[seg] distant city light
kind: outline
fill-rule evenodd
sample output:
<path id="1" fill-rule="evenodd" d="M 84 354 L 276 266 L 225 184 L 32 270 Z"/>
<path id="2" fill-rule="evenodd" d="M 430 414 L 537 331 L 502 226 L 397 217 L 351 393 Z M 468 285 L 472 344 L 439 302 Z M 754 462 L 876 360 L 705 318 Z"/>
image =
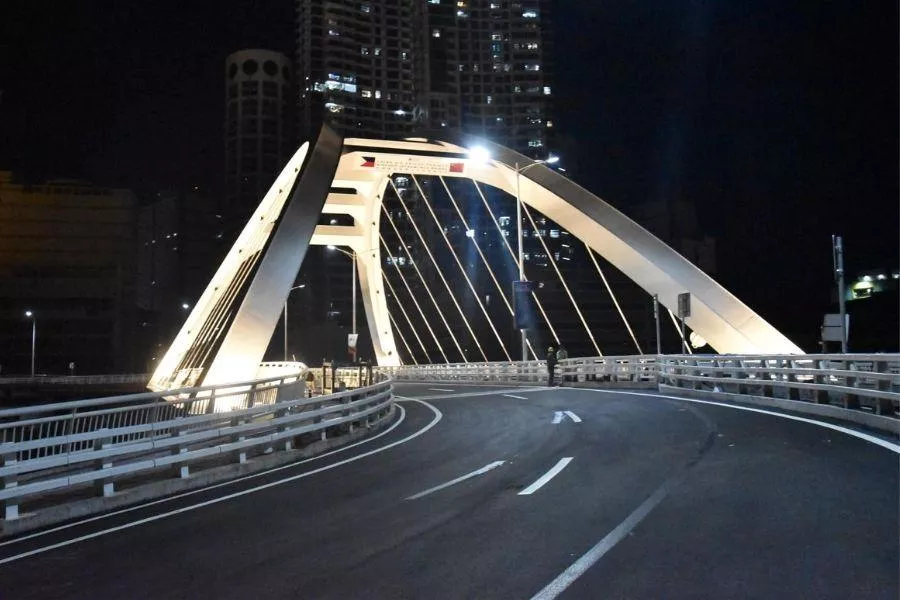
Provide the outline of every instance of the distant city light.
<path id="1" fill-rule="evenodd" d="M 190 305 L 187 303 L 182 303 L 181 306 L 182 309 L 186 310 L 190 308 Z"/>
<path id="2" fill-rule="evenodd" d="M 554 155 L 550 155 L 544 162 L 547 164 L 554 164 L 558 162 L 559 161 L 559 157 Z"/>
<path id="3" fill-rule="evenodd" d="M 30 310 L 26 310 L 25 312 L 25 316 L 30 318 L 33 317 L 33 312 Z"/>

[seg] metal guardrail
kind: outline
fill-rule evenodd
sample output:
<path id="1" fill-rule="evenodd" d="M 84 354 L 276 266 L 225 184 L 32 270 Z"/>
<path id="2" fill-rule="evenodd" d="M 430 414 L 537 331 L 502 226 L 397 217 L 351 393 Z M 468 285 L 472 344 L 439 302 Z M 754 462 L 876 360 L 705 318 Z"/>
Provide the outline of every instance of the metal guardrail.
<path id="1" fill-rule="evenodd" d="M 164 467 L 173 467 L 178 477 L 187 478 L 192 464 L 216 456 L 236 456 L 238 462 L 246 462 L 247 450 L 260 447 L 291 449 L 294 437 L 311 432 L 322 432 L 323 440 L 326 428 L 347 424 L 351 430 L 358 423 L 365 426 L 388 413 L 392 402 L 391 381 L 386 378 L 370 386 L 330 395 L 305 398 L 303 380 L 295 374 L 224 386 L 192 388 L 19 408 L 0 411 L 0 500 L 5 520 L 18 519 L 20 502 L 31 496 L 80 484 L 94 483 L 103 496 L 113 495 L 117 479 Z"/>
<path id="2" fill-rule="evenodd" d="M 858 355 L 787 355 L 659 356 L 659 387 L 707 391 L 712 394 L 732 394 L 829 404 L 836 403 L 844 409 L 869 411 L 877 415 L 896 418 L 900 407 L 900 355 L 892 354 Z"/>
<path id="3" fill-rule="evenodd" d="M 556 369 L 556 381 L 563 385 L 593 385 L 599 383 L 648 383 L 662 391 L 678 391 L 734 400 L 741 397 L 803 402 L 843 409 L 848 412 L 819 410 L 824 415 L 853 420 L 865 425 L 896 431 L 900 420 L 900 354 L 821 354 L 817 355 L 660 355 L 571 358 L 560 361 Z M 546 384 L 548 375 L 544 360 L 514 363 L 480 363 L 387 367 L 376 369 L 398 380 L 469 383 L 523 383 Z M 807 410 L 803 405 L 787 403 L 779 406 Z"/>
<path id="4" fill-rule="evenodd" d="M 0 386 L 43 385 L 69 385 L 73 386 L 82 385 L 127 384 L 146 384 L 150 378 L 150 374 L 111 374 L 107 375 L 48 375 L 0 377 Z"/>
<path id="5" fill-rule="evenodd" d="M 547 384 L 548 373 L 545 361 L 525 361 L 518 362 L 459 363 L 375 368 L 376 372 L 385 374 L 395 379 L 406 381 L 426 381 L 468 383 L 516 383 Z M 556 370 L 558 382 L 578 383 L 591 381 L 640 382 L 656 382 L 657 366 L 656 356 L 618 356 L 610 357 L 571 358 L 560 361 Z"/>

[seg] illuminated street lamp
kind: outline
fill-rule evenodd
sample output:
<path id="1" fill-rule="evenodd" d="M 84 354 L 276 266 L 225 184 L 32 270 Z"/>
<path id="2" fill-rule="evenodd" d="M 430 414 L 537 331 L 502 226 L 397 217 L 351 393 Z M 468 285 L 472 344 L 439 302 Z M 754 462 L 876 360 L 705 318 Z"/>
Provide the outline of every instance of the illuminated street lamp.
<path id="1" fill-rule="evenodd" d="M 351 258 L 352 268 L 352 334 L 357 335 L 357 303 L 356 299 L 357 259 L 355 251 L 349 252 L 333 245 L 329 245 L 326 247 L 330 250 L 335 250 Z"/>
<path id="2" fill-rule="evenodd" d="M 289 289 L 287 298 L 285 298 L 283 314 L 284 336 L 284 362 L 287 362 L 288 358 L 288 299 L 292 291 L 305 288 L 305 284 L 299 284 Z"/>
<path id="3" fill-rule="evenodd" d="M 559 157 L 551 155 L 546 159 L 534 161 L 520 168 L 519 163 L 515 162 L 516 184 L 516 212 L 518 251 L 518 260 L 519 282 L 525 282 L 524 267 L 523 237 L 522 220 L 522 205 L 520 191 L 520 175 L 530 168 L 540 164 L 553 164 L 559 161 Z M 527 333 L 525 329 L 520 329 L 521 337 L 522 360 L 527 362 Z"/>
<path id="4" fill-rule="evenodd" d="M 32 310 L 25 310 L 25 316 L 31 319 L 32 323 L 32 338 L 31 361 L 31 377 L 34 378 L 35 376 L 35 367 L 36 345 L 36 318 Z"/>

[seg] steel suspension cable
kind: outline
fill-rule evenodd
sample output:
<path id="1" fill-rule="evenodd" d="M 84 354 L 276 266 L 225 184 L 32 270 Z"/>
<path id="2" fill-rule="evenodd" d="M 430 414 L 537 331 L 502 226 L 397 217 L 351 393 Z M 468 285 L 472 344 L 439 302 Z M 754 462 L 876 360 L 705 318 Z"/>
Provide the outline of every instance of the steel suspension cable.
<path id="1" fill-rule="evenodd" d="M 472 240 L 479 255 L 499 293 L 510 314 L 514 317 L 514 310 L 510 302 L 507 298 L 495 274 L 483 252 L 478 244 L 477 237 L 473 237 Z M 449 189 L 444 178 L 440 175 L 439 178 L 445 189 L 460 219 L 467 231 L 471 230 L 468 222 L 458 205 L 457 201 Z"/>
<path id="2" fill-rule="evenodd" d="M 557 264 L 545 242 L 544 237 L 538 234 L 538 230 L 535 222 L 528 207 L 523 203 L 522 207 L 531 225 L 533 230 L 546 254 L 549 261 L 561 283 L 578 316 L 582 323 L 595 349 L 599 356 L 604 356 L 600 349 L 568 285 L 559 269 Z"/>
<path id="3" fill-rule="evenodd" d="M 486 257 L 478 244 L 477 237 L 473 237 L 472 240 L 479 255 L 499 293 L 511 316 L 514 316 L 514 310 Z M 444 177 L 438 176 L 456 211 L 467 231 L 471 229 L 454 196 L 447 185 Z M 526 343 L 531 353 L 532 357 L 538 358 L 531 344 L 531 340 L 526 337 Z M 505 244 L 508 250 L 512 252 L 507 241 Z M 495 224 L 499 231 L 499 225 L 494 218 Z M 472 180 L 476 187 L 477 183 Z M 505 239 L 500 231 L 501 237 Z M 514 254 L 512 259 L 516 260 Z M 492 218 L 495 215 L 491 214 Z"/>
<path id="4" fill-rule="evenodd" d="M 405 308 L 389 279 L 384 271 L 382 271 L 382 277 L 384 281 L 401 310 L 402 313 L 407 322 L 410 327 L 413 334 L 417 340 L 425 356 L 425 360 L 430 363 L 429 354 Z"/>
<path id="5" fill-rule="evenodd" d="M 427 328 L 431 334 L 436 344 L 446 363 L 450 362 L 446 354 L 429 322 L 410 287 L 408 283 L 400 271 L 396 260 L 380 233 L 381 241 L 401 279 L 415 305 Z M 399 241 L 409 255 L 409 251 L 405 247 L 405 245 L 401 237 Z M 410 261 L 418 273 L 418 270 L 410 255 Z M 429 290 L 429 296 L 431 296 L 434 303 L 434 299 Z M 419 273 L 420 279 L 421 277 L 421 273 Z M 384 214 L 387 214 L 386 209 Z M 393 221 L 390 222 L 393 226 Z M 426 286 L 427 291 L 427 283 Z"/>
<path id="6" fill-rule="evenodd" d="M 447 246 L 475 299 L 497 339 L 508 362 L 512 360 L 502 339 L 481 300 L 479 295 L 467 274 L 463 265 L 455 251 L 446 234 L 443 227 L 433 209 L 429 200 L 422 189 L 416 177 L 413 174 L 412 179 L 417 189 L 423 198 L 424 204 L 428 210 L 439 230 Z"/>
<path id="7" fill-rule="evenodd" d="M 595 256 L 594 252 L 586 242 L 585 247 L 589 255 L 614 303 L 616 308 L 624 322 L 627 329 L 638 350 L 639 354 L 643 355 L 644 354 L 626 316 L 621 308 L 619 303 L 600 266 Z"/>
<path id="8" fill-rule="evenodd" d="M 394 329 L 399 336 L 403 344 L 406 349 L 408 354 L 415 365 L 419 364 L 411 350 L 406 340 L 396 322 L 392 314 L 388 310 L 389 319 Z"/>
<path id="9" fill-rule="evenodd" d="M 682 348 L 688 349 L 688 354 L 693 354 L 693 352 L 686 340 L 682 334 L 678 321 L 673 312 L 669 309 L 667 309 L 668 313 L 673 324 L 679 337 L 682 341 Z"/>
<path id="10" fill-rule="evenodd" d="M 483 358 L 484 362 L 488 362 L 487 357 L 468 321 L 466 317 L 442 271 L 438 265 L 425 239 L 401 195 L 392 179 L 388 178 L 389 181 L 397 196 L 425 251 L 434 266 L 436 272 L 447 291 L 452 302 L 462 318 L 465 325 Z M 455 336 L 449 326 L 443 313 L 435 302 L 435 305 L 451 336 L 465 362 L 468 362 Z M 416 269 L 418 273 L 417 265 Z"/>
<path id="11" fill-rule="evenodd" d="M 477 182 L 473 180 L 474 185 L 497 230 L 504 242 L 504 246 L 512 258 L 513 262 L 517 264 L 517 257 L 509 242 L 503 234 L 498 221 Z M 551 322 L 535 292 L 532 290 L 531 295 L 558 346 L 560 342 L 559 338 Z M 531 346 L 530 341 L 526 340 L 535 360 L 539 360 L 539 358 Z"/>

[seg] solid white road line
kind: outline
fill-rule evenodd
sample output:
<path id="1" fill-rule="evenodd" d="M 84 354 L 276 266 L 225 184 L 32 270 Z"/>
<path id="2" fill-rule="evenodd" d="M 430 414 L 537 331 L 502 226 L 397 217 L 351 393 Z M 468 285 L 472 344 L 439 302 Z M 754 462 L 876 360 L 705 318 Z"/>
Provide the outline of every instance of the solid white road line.
<path id="1" fill-rule="evenodd" d="M 547 483 L 567 466 L 573 459 L 573 457 L 566 457 L 562 459 L 546 473 L 525 489 L 517 495 L 531 495 Z"/>
<path id="2" fill-rule="evenodd" d="M 170 502 L 177 499 L 194 495 L 267 475 L 314 461 L 320 460 L 327 457 L 373 441 L 390 433 L 404 421 L 406 416 L 406 410 L 398 404 L 397 408 L 401 411 L 399 418 L 385 430 L 375 435 L 321 454 L 262 471 L 208 486 L 180 493 L 118 510 L 87 518 L 1 542 L 0 547 L 39 537 L 88 523 L 139 510 L 156 505 Z"/>
<path id="3" fill-rule="evenodd" d="M 888 441 L 878 437 L 830 423 L 793 415 L 755 408 L 735 405 L 712 401 L 689 398 L 671 395 L 639 393 L 613 390 L 598 390 L 587 388 L 576 388 L 582 390 L 594 392 L 614 394 L 624 394 L 638 396 L 664 398 L 680 401 L 712 405 L 739 410 L 763 414 L 806 423 L 816 425 L 836 431 L 864 440 L 894 452 L 900 455 L 900 445 Z"/>
<path id="4" fill-rule="evenodd" d="M 456 391 L 452 389 L 435 388 L 428 388 L 429 391 L 451 392 Z"/>
<path id="5" fill-rule="evenodd" d="M 576 414 L 571 411 L 565 411 L 565 414 L 571 418 L 575 423 L 579 423 L 583 420 L 576 415 Z"/>
<path id="6" fill-rule="evenodd" d="M 554 416 L 552 423 L 554 424 L 558 424 L 562 421 L 563 417 L 563 412 L 561 411 L 555 411 Z"/>
<path id="7" fill-rule="evenodd" d="M 409 497 L 405 500 L 414 500 L 435 492 L 446 488 L 466 480 L 486 473 L 491 470 L 504 464 L 505 461 L 500 460 L 489 464 L 475 471 L 469 473 L 437 486 L 433 487 Z"/>
<path id="8" fill-rule="evenodd" d="M 528 398 L 521 396 L 511 394 L 502 394 L 503 396 L 512 398 L 524 400 Z"/>
<path id="9" fill-rule="evenodd" d="M 102 530 L 11 556 L 0 560 L 0 565 L 9 563 L 55 549 L 72 545 L 77 543 L 166 518 L 250 494 L 314 475 L 367 457 L 384 451 L 412 440 L 425 433 L 433 427 L 442 419 L 443 415 L 440 410 L 428 403 L 419 399 L 394 396 L 405 401 L 415 401 L 428 407 L 435 415 L 434 419 L 420 430 L 404 438 L 386 445 L 332 464 L 251 488 L 202 502 Z"/>
<path id="10" fill-rule="evenodd" d="M 663 500 L 675 483 L 675 480 L 668 480 L 623 521 L 587 552 L 534 596 L 530 600 L 551 600 L 555 598 L 592 566 L 628 534 Z"/>

